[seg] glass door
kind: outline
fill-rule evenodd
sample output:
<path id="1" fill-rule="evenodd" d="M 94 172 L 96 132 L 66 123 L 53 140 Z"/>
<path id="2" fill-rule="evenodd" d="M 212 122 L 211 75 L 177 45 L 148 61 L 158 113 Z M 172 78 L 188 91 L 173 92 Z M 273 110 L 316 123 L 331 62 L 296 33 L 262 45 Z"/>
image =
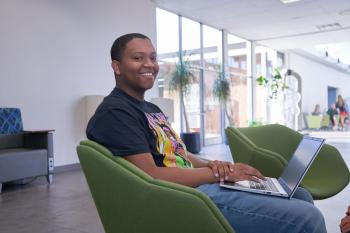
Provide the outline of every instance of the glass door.
<path id="1" fill-rule="evenodd" d="M 222 122 L 221 111 L 221 107 L 220 103 L 218 99 L 214 98 L 213 91 L 213 86 L 216 79 L 220 78 L 219 74 L 222 68 L 222 31 L 216 29 L 208 26 L 203 25 L 203 51 L 204 65 L 203 80 L 204 86 L 203 90 L 204 102 L 204 112 L 203 116 L 204 126 L 204 144 L 206 145 L 217 144 L 222 142 L 221 128 Z"/>

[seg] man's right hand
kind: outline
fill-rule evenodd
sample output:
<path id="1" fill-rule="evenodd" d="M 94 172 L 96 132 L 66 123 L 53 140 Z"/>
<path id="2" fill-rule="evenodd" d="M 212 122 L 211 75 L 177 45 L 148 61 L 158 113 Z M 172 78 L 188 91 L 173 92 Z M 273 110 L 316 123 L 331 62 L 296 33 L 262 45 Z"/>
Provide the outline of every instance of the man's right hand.
<path id="1" fill-rule="evenodd" d="M 235 182 L 243 180 L 250 180 L 258 182 L 260 182 L 260 180 L 264 180 L 266 179 L 258 170 L 253 167 L 246 164 L 241 163 L 237 163 L 233 165 L 233 171 L 229 173 L 228 180 L 228 181 Z"/>

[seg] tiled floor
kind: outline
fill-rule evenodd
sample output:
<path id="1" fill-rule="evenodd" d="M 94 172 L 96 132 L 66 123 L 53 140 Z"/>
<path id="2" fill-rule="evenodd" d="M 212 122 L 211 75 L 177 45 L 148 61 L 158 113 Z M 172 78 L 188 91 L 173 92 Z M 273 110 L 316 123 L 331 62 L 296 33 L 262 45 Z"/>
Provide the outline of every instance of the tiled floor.
<path id="1" fill-rule="evenodd" d="M 53 232 L 62 233 L 99 233 L 104 231 L 92 200 L 83 173 L 79 170 L 59 174 L 55 174 L 53 185 L 47 185 L 45 177 L 40 177 L 33 182 L 24 186 L 8 186 L 3 188 L 3 192 L 0 196 L 0 233 L 49 233 Z M 336 233 L 340 231 L 338 226 L 340 219 L 344 216 L 346 208 L 350 203 L 350 188 L 348 187 L 339 194 L 326 200 L 316 201 L 316 205 L 324 214 L 326 221 L 328 233 Z M 311 132 L 311 135 L 323 137 L 327 138 L 327 142 L 337 147 L 341 152 L 349 167 L 350 165 L 350 135 L 347 131 L 336 135 L 331 132 Z M 212 159 L 231 160 L 230 151 L 226 145 L 214 145 L 216 146 L 205 147 L 199 156 Z"/>
<path id="2" fill-rule="evenodd" d="M 4 187 L 3 193 L 0 196 L 0 232 L 3 233 L 98 233 L 103 232 L 103 228 L 99 219 L 97 212 L 90 195 L 85 178 L 82 172 L 80 170 L 58 174 L 54 178 L 54 184 L 48 185 L 44 177 L 40 177 L 33 183 L 20 187 Z"/>

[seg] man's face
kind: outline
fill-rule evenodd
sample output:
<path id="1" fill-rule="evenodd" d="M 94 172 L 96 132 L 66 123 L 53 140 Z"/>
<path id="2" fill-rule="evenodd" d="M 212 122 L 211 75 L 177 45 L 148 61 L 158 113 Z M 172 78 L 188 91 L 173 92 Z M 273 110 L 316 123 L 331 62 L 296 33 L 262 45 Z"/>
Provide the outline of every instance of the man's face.
<path id="1" fill-rule="evenodd" d="M 128 42 L 126 47 L 123 53 L 120 61 L 112 61 L 112 66 L 114 70 L 117 75 L 117 83 L 118 87 L 125 91 L 129 94 L 133 96 L 138 96 L 141 94 L 143 95 L 145 91 L 153 87 L 154 82 L 159 70 L 159 66 L 157 62 L 157 55 L 155 50 L 150 40 L 138 38 L 135 38 Z"/>

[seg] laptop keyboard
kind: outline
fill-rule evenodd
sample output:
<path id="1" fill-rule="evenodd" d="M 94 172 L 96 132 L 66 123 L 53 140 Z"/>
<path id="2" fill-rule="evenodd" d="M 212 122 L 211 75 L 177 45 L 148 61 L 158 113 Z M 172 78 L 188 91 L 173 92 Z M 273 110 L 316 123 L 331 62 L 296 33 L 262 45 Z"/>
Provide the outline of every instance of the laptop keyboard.
<path id="1" fill-rule="evenodd" d="M 274 184 L 271 179 L 266 179 L 268 180 L 263 180 L 260 182 L 251 181 L 249 182 L 250 186 L 250 188 L 262 190 L 267 190 L 271 191 L 278 192 L 278 190 Z"/>

